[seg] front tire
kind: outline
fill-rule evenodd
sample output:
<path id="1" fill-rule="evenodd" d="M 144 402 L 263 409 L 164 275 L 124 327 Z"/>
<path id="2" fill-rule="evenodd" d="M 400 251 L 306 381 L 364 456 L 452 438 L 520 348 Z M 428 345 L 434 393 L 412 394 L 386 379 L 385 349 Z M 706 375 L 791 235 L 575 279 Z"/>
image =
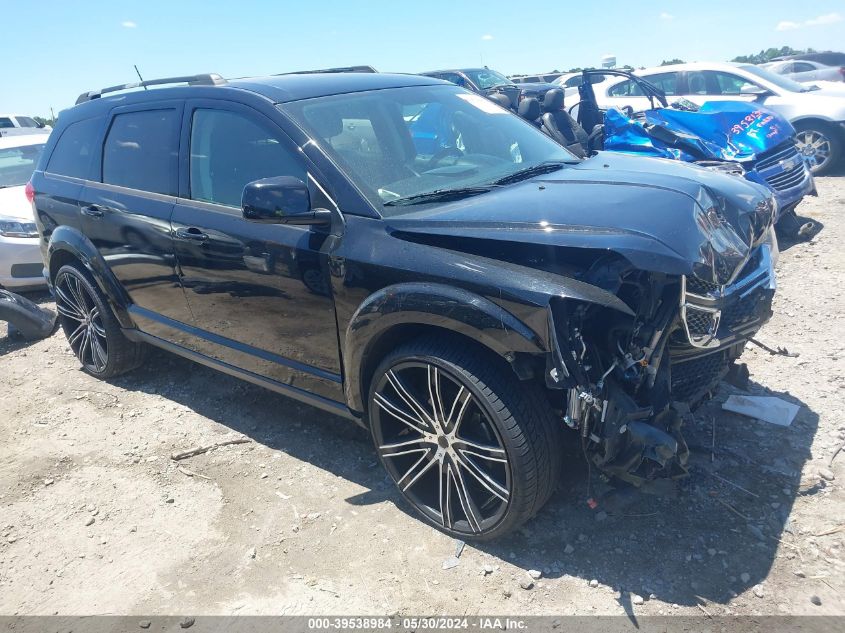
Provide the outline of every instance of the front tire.
<path id="1" fill-rule="evenodd" d="M 87 373 L 101 379 L 111 378 L 135 368 L 142 362 L 144 348 L 142 344 L 133 342 L 126 338 L 111 310 L 105 297 L 87 273 L 72 265 L 65 265 L 60 268 L 55 277 L 53 284 L 59 321 L 73 352 Z"/>
<path id="2" fill-rule="evenodd" d="M 829 172 L 837 163 L 842 154 L 842 140 L 836 129 L 832 126 L 823 122 L 813 121 L 802 121 L 795 124 L 797 135 L 796 147 L 803 156 L 811 158 L 811 172 L 815 175 L 823 175 Z"/>
<path id="3" fill-rule="evenodd" d="M 370 427 L 380 460 L 406 500 L 430 524 L 458 539 L 491 540 L 514 530 L 540 510 L 557 485 L 561 462 L 560 428 L 542 391 L 534 383 L 520 382 L 503 361 L 485 350 L 450 338 L 426 337 L 406 344 L 386 356 L 372 378 L 368 401 Z"/>

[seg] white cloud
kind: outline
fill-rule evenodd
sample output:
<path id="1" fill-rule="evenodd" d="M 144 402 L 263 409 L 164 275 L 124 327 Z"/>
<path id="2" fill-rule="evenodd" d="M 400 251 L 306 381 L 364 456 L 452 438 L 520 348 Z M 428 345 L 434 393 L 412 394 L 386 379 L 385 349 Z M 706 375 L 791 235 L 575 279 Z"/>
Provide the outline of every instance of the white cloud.
<path id="1" fill-rule="evenodd" d="M 660 19 L 666 21 L 670 21 L 674 19 L 674 15 L 671 14 L 667 12 L 661 12 L 659 16 Z"/>
<path id="2" fill-rule="evenodd" d="M 135 28 L 138 26 L 137 25 L 134 21 L 128 20 L 124 21 L 120 24 L 125 28 Z"/>
<path id="3" fill-rule="evenodd" d="M 481 37 L 482 40 L 489 41 L 494 39 L 494 36 L 490 34 L 486 34 Z"/>
<path id="4" fill-rule="evenodd" d="M 837 23 L 843 21 L 843 16 L 838 13 L 828 13 L 809 20 L 806 23 L 807 26 L 812 26 L 825 25 Z"/>
<path id="5" fill-rule="evenodd" d="M 779 22 L 776 27 L 776 31 L 786 31 L 795 30 L 807 27 L 820 26 L 834 24 L 843 21 L 843 16 L 838 13 L 830 13 L 818 16 L 804 21 L 805 22 L 783 21 Z"/>

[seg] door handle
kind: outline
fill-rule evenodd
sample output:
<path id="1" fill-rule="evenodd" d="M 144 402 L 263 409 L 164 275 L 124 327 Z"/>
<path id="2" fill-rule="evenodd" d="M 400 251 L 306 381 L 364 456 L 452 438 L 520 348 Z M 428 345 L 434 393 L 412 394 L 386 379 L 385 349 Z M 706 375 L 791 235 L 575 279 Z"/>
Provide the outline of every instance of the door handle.
<path id="1" fill-rule="evenodd" d="M 175 234 L 176 238 L 180 239 L 203 242 L 207 240 L 210 237 L 199 229 L 194 227 L 181 227 L 175 230 Z"/>
<path id="2" fill-rule="evenodd" d="M 81 208 L 81 212 L 85 215 L 90 217 L 99 218 L 103 217 L 107 209 L 107 208 L 96 204 L 92 204 Z"/>

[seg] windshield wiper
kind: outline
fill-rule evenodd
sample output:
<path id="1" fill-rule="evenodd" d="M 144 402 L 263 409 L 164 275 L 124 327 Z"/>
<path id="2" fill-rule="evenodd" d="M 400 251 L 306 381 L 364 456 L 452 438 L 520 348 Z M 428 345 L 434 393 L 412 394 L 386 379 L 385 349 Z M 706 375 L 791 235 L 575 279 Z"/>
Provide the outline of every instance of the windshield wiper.
<path id="1" fill-rule="evenodd" d="M 441 202 L 461 199 L 488 192 L 491 190 L 492 186 L 472 186 L 467 187 L 440 189 L 432 191 L 399 198 L 385 202 L 383 206 L 403 206 L 433 202 Z"/>
<path id="2" fill-rule="evenodd" d="M 518 171 L 494 181 L 493 185 L 506 185 L 522 181 L 532 177 L 549 173 L 560 170 L 569 163 L 560 161 L 548 161 Z"/>

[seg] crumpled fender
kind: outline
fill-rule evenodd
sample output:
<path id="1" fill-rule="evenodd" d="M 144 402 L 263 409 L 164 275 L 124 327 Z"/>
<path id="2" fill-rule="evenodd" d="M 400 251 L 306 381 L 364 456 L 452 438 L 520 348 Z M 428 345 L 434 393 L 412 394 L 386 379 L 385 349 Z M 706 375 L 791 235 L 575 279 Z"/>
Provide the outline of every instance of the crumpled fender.
<path id="1" fill-rule="evenodd" d="M 71 255 L 83 265 L 93 278 L 98 287 L 106 297 L 115 316 L 122 327 L 134 328 L 135 324 L 130 317 L 127 308 L 130 302 L 126 293 L 109 268 L 107 264 L 91 241 L 77 229 L 65 225 L 57 227 L 52 233 L 47 251 L 47 265 L 52 274 L 52 267 L 51 263 L 58 253 L 65 252 Z"/>
<path id="2" fill-rule="evenodd" d="M 696 112 L 662 108 L 645 111 L 645 120 L 631 119 L 614 107 L 606 111 L 604 149 L 662 157 L 690 162 L 705 159 L 743 162 L 754 161 L 759 154 L 782 144 L 795 134 L 794 128 L 785 118 L 761 106 L 738 101 L 715 101 L 706 103 Z"/>
<path id="3" fill-rule="evenodd" d="M 0 321 L 6 321 L 13 327 L 25 338 L 29 340 L 35 340 L 45 338 L 53 332 L 56 316 L 52 311 L 41 307 L 26 298 L 6 290 L 0 289 Z"/>
<path id="4" fill-rule="evenodd" d="M 523 312 L 519 317 L 501 305 L 481 295 L 459 287 L 433 282 L 407 282 L 388 286 L 373 293 L 355 311 L 345 331 L 343 354 L 346 396 L 351 408 L 363 411 L 363 396 L 360 383 L 362 370 L 368 363 L 368 356 L 381 336 L 394 327 L 406 325 L 428 325 L 455 332 L 478 342 L 513 364 L 519 354 L 537 355 L 552 352 L 559 354 L 548 317 L 548 300 L 546 305 L 521 305 Z M 595 289 L 595 302 L 600 305 L 630 312 L 627 306 L 609 293 L 580 282 L 581 286 Z M 541 323 L 542 327 L 531 327 L 523 320 L 526 309 L 538 318 L 530 319 L 533 323 Z M 602 303 L 598 300 L 605 296 L 617 302 Z M 537 270 L 538 276 L 548 275 Z M 549 294 L 547 300 L 556 295 Z M 579 297 L 573 300 L 585 300 Z"/>

